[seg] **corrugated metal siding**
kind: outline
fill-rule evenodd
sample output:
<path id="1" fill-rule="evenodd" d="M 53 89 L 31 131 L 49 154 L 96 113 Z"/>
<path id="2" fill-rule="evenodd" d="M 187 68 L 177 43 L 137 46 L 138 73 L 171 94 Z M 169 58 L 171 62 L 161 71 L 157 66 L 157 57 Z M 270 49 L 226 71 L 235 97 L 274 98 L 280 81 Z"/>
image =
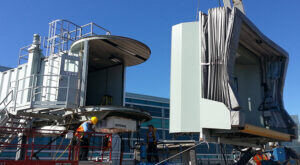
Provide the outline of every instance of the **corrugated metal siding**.
<path id="1" fill-rule="evenodd" d="M 27 64 L 22 64 L 24 65 L 21 65 L 16 68 L 5 71 L 0 73 L 1 80 L 0 85 L 0 101 L 1 101 L 6 98 L 7 95 L 13 90 L 14 90 L 13 95 L 9 96 L 11 97 L 14 96 L 16 99 L 16 106 L 22 106 L 27 103 L 28 103 L 28 89 L 24 89 L 29 86 L 29 80 L 25 79 L 27 70 Z M 10 107 L 10 108 L 14 106 L 14 102 L 11 102 L 8 107 Z M 7 104 L 12 98 L 8 98 L 10 99 L 6 99 Z M 15 92 L 15 89 L 18 89 L 18 92 Z"/>

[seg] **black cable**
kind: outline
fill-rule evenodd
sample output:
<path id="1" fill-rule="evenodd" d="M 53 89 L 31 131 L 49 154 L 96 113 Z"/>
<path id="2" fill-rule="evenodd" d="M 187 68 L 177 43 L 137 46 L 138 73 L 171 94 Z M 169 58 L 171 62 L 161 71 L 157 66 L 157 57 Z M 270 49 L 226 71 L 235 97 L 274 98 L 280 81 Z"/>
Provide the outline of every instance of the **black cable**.
<path id="1" fill-rule="evenodd" d="M 227 159 L 225 157 L 223 145 L 224 144 L 220 143 L 220 150 L 224 160 L 225 164 L 225 165 L 229 165 L 227 163 Z"/>
<path id="2" fill-rule="evenodd" d="M 131 134 L 130 136 L 131 132 L 128 132 L 127 135 L 127 144 L 130 150 L 132 149 L 130 142 L 131 138 Z"/>

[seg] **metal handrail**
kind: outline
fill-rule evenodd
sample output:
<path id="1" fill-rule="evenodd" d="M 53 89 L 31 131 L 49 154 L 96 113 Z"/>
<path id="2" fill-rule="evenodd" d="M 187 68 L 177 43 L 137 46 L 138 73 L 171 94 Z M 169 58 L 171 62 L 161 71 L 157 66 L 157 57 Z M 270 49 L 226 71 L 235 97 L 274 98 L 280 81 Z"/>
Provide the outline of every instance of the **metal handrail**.
<path id="1" fill-rule="evenodd" d="M 40 42 L 39 44 L 46 49 L 45 55 L 48 56 L 64 51 L 67 51 L 72 43 L 73 42 L 79 39 L 88 36 L 100 35 L 96 33 L 95 32 L 95 28 L 100 29 L 106 32 L 106 35 L 111 35 L 111 31 L 95 23 L 91 22 L 87 24 L 81 26 L 74 23 L 70 21 L 62 19 L 58 19 L 49 23 L 49 30 L 48 37 L 44 37 L 43 45 L 41 45 L 42 43 L 42 39 L 40 36 Z M 28 60 L 24 57 L 28 56 L 28 53 L 27 53 L 23 55 L 22 52 L 27 49 L 31 46 L 31 44 L 29 45 L 24 47 L 20 49 L 19 56 L 18 64 L 20 65 L 21 63 L 21 59 Z M 83 28 L 90 28 L 85 34 Z M 56 41 L 56 38 L 59 38 L 59 41 Z M 67 27 L 66 29 L 64 25 L 68 26 Z M 44 44 L 46 40 L 47 44 Z"/>
<path id="2" fill-rule="evenodd" d="M 93 34 L 92 35 L 96 33 L 93 33 L 93 29 L 94 31 L 93 26 L 95 26 L 103 30 L 108 34 L 106 35 L 111 35 L 111 32 L 107 29 L 95 23 L 91 22 L 89 23 L 81 26 L 81 28 L 83 28 L 89 26 L 91 26 L 91 31 L 89 33 Z"/>
<path id="3" fill-rule="evenodd" d="M 41 96 L 41 98 L 43 98 L 49 95 L 51 95 L 51 98 L 54 94 L 55 95 L 55 99 L 57 99 L 58 94 L 57 92 L 52 94 L 53 93 L 42 92 L 44 91 L 38 92 L 36 92 L 36 90 L 43 89 L 64 89 L 68 90 L 66 92 L 65 98 L 62 98 L 65 105 L 67 106 L 69 98 L 70 84 L 70 79 L 71 77 L 75 77 L 78 79 L 75 75 L 52 75 L 44 75 L 34 74 L 11 82 L 9 83 L 13 83 L 17 84 L 21 81 L 25 82 L 28 78 L 30 82 L 29 86 L 21 89 L 17 89 L 17 87 L 15 87 L 16 92 L 14 93 L 18 94 L 18 93 L 26 91 L 27 90 L 32 92 L 29 95 L 30 99 L 29 103 L 34 103 L 34 99 L 39 93 Z M 49 86 L 41 84 L 42 85 L 36 86 L 34 85 L 38 80 L 37 76 L 38 77 L 46 77 L 44 76 L 55 77 L 63 77 L 67 78 L 67 81 L 65 85 L 63 86 Z M 78 92 L 81 90 L 77 89 L 75 90 Z M 15 100 L 17 100 L 17 96 L 16 95 Z M 58 83 L 57 85 L 59 85 Z"/>
<path id="4" fill-rule="evenodd" d="M 9 95 L 13 94 L 13 90 L 12 89 L 2 101 L 0 104 L 0 105 L 4 104 L 3 110 L 2 108 L 1 111 L 5 111 L 5 115 L 9 115 L 9 113 L 7 109 L 7 106 L 11 103 L 13 99 L 12 99 L 7 103 L 9 104 L 5 104 L 5 100 L 7 99 Z M 4 118 L 5 119 L 1 118 L 0 123 L 1 123 L 6 119 Z M 5 118 L 7 119 L 7 117 Z"/>
<path id="5" fill-rule="evenodd" d="M 4 102 L 5 104 L 5 101 L 12 92 L 13 94 L 13 90 L 12 89 L 2 101 L 0 104 L 1 106 Z M 12 100 L 12 99 L 11 98 L 11 100 Z"/>
<path id="6" fill-rule="evenodd" d="M 57 145 L 50 143 L 46 144 L 40 143 L 37 141 L 32 140 L 31 143 L 23 144 L 18 143 L 14 144 L 0 143 L 0 149 L 7 148 L 21 148 L 25 150 L 25 155 L 28 155 L 28 157 L 25 157 L 25 160 L 32 160 L 33 157 L 36 157 L 37 153 L 41 152 L 44 148 L 51 148 L 51 152 L 57 152 L 66 154 L 66 156 L 62 156 L 66 159 L 71 160 L 71 155 L 73 155 L 72 150 L 75 149 L 74 152 L 75 153 L 74 157 L 78 157 L 80 147 L 85 148 L 93 149 L 91 156 L 91 158 L 97 158 L 93 155 L 94 149 L 96 154 L 97 152 L 101 158 L 98 162 L 104 161 L 104 155 L 107 155 L 105 160 L 111 161 L 112 157 L 112 145 L 106 146 L 100 145 L 96 145 L 93 143 L 89 146 L 80 146 L 71 144 L 72 140 L 69 140 L 69 145 Z M 53 136 L 59 137 L 63 137 L 70 131 L 66 130 L 44 129 L 21 128 L 17 127 L 0 127 L 3 134 L 7 134 L 11 135 L 12 134 L 16 135 L 20 133 L 27 135 L 27 142 L 29 138 L 36 139 L 34 138 Z M 87 132 L 83 135 L 88 135 L 92 137 L 102 137 L 102 141 L 106 135 L 102 133 L 98 132 Z M 108 138 L 112 141 L 112 134 L 108 134 Z M 56 160 L 60 158 L 55 154 L 57 158 L 55 161 L 56 164 L 57 162 Z M 73 132 L 73 136 L 76 132 Z M 64 151 L 68 150 L 68 152 Z M 1 164 L 2 159 L 0 163 Z"/>

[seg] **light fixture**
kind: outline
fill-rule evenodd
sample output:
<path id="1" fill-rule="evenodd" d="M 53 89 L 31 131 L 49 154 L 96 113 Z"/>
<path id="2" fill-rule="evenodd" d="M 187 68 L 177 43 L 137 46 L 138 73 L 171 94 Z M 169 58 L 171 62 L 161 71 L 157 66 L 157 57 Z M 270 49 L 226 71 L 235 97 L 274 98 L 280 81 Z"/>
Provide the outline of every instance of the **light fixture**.
<path id="1" fill-rule="evenodd" d="M 121 63 L 122 61 L 118 58 L 114 56 L 110 56 L 109 59 L 111 62 L 116 63 Z"/>

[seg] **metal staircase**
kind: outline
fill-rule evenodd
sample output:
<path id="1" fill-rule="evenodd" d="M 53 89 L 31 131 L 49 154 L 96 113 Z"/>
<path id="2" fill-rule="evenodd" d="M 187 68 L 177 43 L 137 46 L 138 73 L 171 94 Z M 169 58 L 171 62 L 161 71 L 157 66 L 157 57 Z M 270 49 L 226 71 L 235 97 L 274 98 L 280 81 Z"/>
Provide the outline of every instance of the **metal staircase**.
<path id="1" fill-rule="evenodd" d="M 0 111 L 0 155 L 6 147 L 17 137 L 20 136 L 19 130 L 22 129 L 26 128 L 27 125 L 28 127 L 29 121 L 27 118 L 22 118 L 12 114 L 8 108 L 8 105 L 14 101 L 13 93 L 14 93 L 12 89 L 1 102 L 0 105 L 1 108 Z"/>
<path id="2" fill-rule="evenodd" d="M 0 136 L 0 155 L 15 138 L 23 136 L 22 135 L 22 133 L 19 133 L 29 125 L 29 120 L 24 118 L 19 118 L 15 116 L 10 116 L 9 119 L 5 125 L 0 128 L 1 133 Z M 17 142 L 18 144 L 19 142 L 20 138 Z"/>
<path id="3" fill-rule="evenodd" d="M 0 105 L 0 127 L 5 125 L 9 119 L 9 113 L 7 107 L 13 100 L 13 90 L 11 90 L 1 102 Z M 8 100 L 10 96 L 11 96 L 10 100 Z"/>

